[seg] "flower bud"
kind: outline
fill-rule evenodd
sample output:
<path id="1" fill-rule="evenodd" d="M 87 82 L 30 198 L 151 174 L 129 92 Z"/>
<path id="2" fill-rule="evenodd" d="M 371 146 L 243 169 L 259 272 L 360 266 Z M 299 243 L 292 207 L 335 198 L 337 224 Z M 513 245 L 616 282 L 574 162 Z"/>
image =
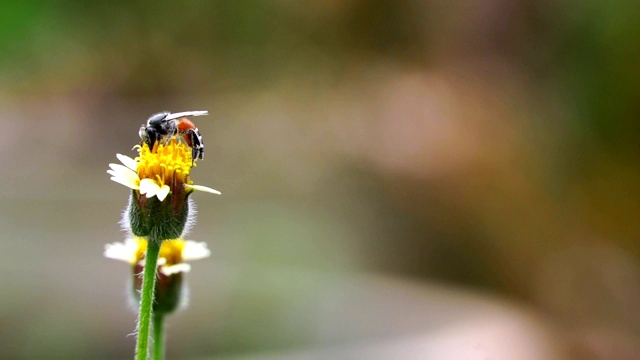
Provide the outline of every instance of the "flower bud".
<path id="1" fill-rule="evenodd" d="M 172 239 L 179 238 L 183 234 L 186 224 L 190 222 L 194 222 L 193 215 L 189 210 L 190 203 L 188 198 L 189 194 L 182 189 L 170 194 L 164 201 L 160 201 L 157 197 L 148 198 L 134 189 L 129 199 L 129 205 L 127 211 L 127 215 L 131 231 L 135 236 L 146 237 L 153 239 Z"/>
<path id="2" fill-rule="evenodd" d="M 196 190 L 217 194 L 221 194 L 216 190 L 202 185 L 193 185 L 189 177 L 191 169 L 195 164 L 192 160 L 192 149 L 183 142 L 175 138 L 171 138 L 167 143 L 155 143 L 151 150 L 146 142 L 136 146 L 139 152 L 139 156 L 135 160 L 124 155 L 118 154 L 118 159 L 125 165 L 111 164 L 108 173 L 112 175 L 111 179 L 132 189 L 127 209 L 123 221 L 124 227 L 136 236 L 145 237 L 158 241 L 182 237 L 185 231 L 185 227 L 194 222 L 195 212 L 191 210 L 189 195 Z"/>
<path id="3" fill-rule="evenodd" d="M 153 312 L 160 314 L 168 314 L 173 312 L 186 302 L 182 296 L 187 284 L 183 282 L 183 271 L 168 275 L 158 270 L 154 293 Z M 140 291 L 142 284 L 142 278 L 134 275 L 134 287 L 132 293 L 135 297 L 136 303 L 140 301 Z M 140 274 L 143 269 L 143 265 L 139 264 L 134 267 L 134 274 Z"/>
<path id="4" fill-rule="evenodd" d="M 190 271 L 190 265 L 184 261 L 201 259 L 209 256 L 210 253 L 205 243 L 178 238 L 173 240 L 167 240 L 162 242 L 159 255 L 157 277 L 154 292 L 153 312 L 167 314 L 173 312 L 186 304 L 186 284 L 184 280 L 185 274 Z M 137 304 L 140 300 L 140 291 L 143 279 L 139 276 L 142 272 L 144 265 L 144 258 L 147 248 L 147 240 L 139 237 L 128 239 L 123 243 L 108 244 L 105 248 L 105 257 L 128 262 L 132 267 L 132 295 Z"/>

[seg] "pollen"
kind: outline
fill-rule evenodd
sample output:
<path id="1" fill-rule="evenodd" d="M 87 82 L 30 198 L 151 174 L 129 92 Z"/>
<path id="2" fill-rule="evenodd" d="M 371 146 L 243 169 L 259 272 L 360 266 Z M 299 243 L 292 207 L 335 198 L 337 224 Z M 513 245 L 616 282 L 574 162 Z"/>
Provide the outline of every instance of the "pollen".
<path id="1" fill-rule="evenodd" d="M 139 146 L 139 155 L 136 159 L 137 163 L 137 173 L 140 179 L 149 178 L 158 182 L 161 186 L 166 184 L 170 186 L 179 183 L 183 183 L 190 184 L 188 177 L 190 173 L 191 167 L 195 165 L 192 160 L 192 149 L 182 142 L 172 139 L 166 144 L 155 143 L 153 149 L 150 149 L 146 142 Z"/>

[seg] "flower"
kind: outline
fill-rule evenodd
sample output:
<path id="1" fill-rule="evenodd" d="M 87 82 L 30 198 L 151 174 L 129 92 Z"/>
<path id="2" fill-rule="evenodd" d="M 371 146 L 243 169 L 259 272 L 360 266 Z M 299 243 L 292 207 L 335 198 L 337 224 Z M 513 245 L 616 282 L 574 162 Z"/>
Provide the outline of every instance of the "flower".
<path id="1" fill-rule="evenodd" d="M 149 198 L 156 196 L 162 202 L 172 190 L 185 190 L 189 193 L 195 190 L 221 195 L 220 191 L 201 185 L 194 185 L 189 176 L 192 165 L 191 157 L 192 151 L 183 143 L 173 139 L 167 144 L 161 144 L 154 146 L 156 152 L 151 151 L 146 143 L 136 146 L 139 152 L 139 156 L 135 160 L 125 155 L 119 154 L 115 155 L 124 165 L 113 163 L 109 164 L 110 170 L 106 171 L 112 176 L 111 180 L 135 190 Z M 180 185 L 184 189 L 178 189 Z"/>
<path id="2" fill-rule="evenodd" d="M 190 266 L 184 261 L 199 260 L 211 255 L 206 243 L 178 238 L 180 239 L 164 240 L 161 246 L 158 265 L 160 274 L 171 275 L 180 272 L 186 272 L 190 271 Z M 124 242 L 116 242 L 105 246 L 104 256 L 111 259 L 124 261 L 133 266 L 142 265 L 147 248 L 147 240 L 140 237 L 127 238 Z"/>
<path id="3" fill-rule="evenodd" d="M 194 185 L 189 178 L 192 167 L 196 165 L 192 160 L 192 150 L 185 142 L 181 141 L 182 137 L 178 135 L 170 138 L 164 142 L 156 141 L 151 149 L 146 142 L 134 147 L 138 150 L 139 156 L 134 159 L 121 154 L 116 155 L 122 164 L 109 164 L 110 168 L 107 172 L 112 176 L 111 180 L 126 186 L 132 190 L 132 195 L 122 223 L 133 235 L 148 237 L 156 241 L 183 237 L 190 224 L 194 222 L 195 213 L 189 200 L 189 195 L 196 190 L 216 194 L 221 194 L 217 190 L 201 185 Z"/>
<path id="4" fill-rule="evenodd" d="M 109 258 L 121 260 L 129 263 L 132 271 L 132 297 L 139 305 L 137 332 L 136 359 L 147 359 L 151 322 L 153 317 L 154 358 L 163 358 L 163 317 L 185 303 L 182 295 L 186 286 L 183 282 L 184 274 L 191 269 L 186 261 L 207 257 L 210 253 L 205 244 L 182 239 L 196 220 L 193 200 L 188 196 L 195 191 L 201 191 L 220 194 L 217 190 L 204 186 L 193 184 L 189 177 L 196 160 L 203 160 L 204 144 L 198 128 L 186 117 L 208 115 L 208 111 L 191 111 L 172 114 L 167 111 L 150 116 L 137 132 L 143 141 L 134 147 L 138 152 L 138 156 L 133 158 L 120 154 L 116 155 L 122 164 L 110 163 L 108 172 L 112 180 L 131 189 L 127 207 L 123 214 L 121 225 L 130 235 L 125 241 L 106 245 L 104 255 Z"/>
<path id="5" fill-rule="evenodd" d="M 166 240 L 162 242 L 158 261 L 158 276 L 155 287 L 155 301 L 153 307 L 154 312 L 168 313 L 172 312 L 186 302 L 182 299 L 183 287 L 183 274 L 190 271 L 190 265 L 184 261 L 203 259 L 211 255 L 206 243 L 179 238 L 179 239 Z M 141 279 L 139 275 L 142 271 L 148 243 L 146 239 L 138 237 L 127 238 L 124 242 L 118 242 L 106 245 L 104 255 L 105 257 L 126 262 L 131 265 L 133 278 L 133 296 L 138 301 L 141 287 Z"/>

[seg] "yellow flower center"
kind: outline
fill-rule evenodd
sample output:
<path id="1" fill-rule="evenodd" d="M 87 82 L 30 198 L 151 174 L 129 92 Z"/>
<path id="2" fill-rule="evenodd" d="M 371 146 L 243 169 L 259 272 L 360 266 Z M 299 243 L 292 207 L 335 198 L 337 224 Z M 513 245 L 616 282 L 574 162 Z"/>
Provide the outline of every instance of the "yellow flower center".
<path id="1" fill-rule="evenodd" d="M 166 240 L 162 242 L 159 255 L 159 258 L 163 258 L 166 259 L 166 265 L 170 266 L 182 263 L 183 261 L 182 253 L 186 243 L 186 241 L 182 239 L 173 239 L 171 240 Z M 138 248 L 136 252 L 136 258 L 139 262 L 143 260 L 147 249 L 147 239 L 137 237 L 136 240 L 138 244 Z"/>
<path id="2" fill-rule="evenodd" d="M 140 179 L 149 178 L 158 182 L 160 186 L 167 184 L 171 186 L 177 183 L 192 183 L 188 178 L 192 166 L 196 165 L 192 162 L 192 149 L 182 142 L 172 139 L 166 144 L 160 144 L 156 142 L 152 150 L 145 142 L 139 147 L 139 155 L 136 159 L 137 163 L 137 172 Z"/>

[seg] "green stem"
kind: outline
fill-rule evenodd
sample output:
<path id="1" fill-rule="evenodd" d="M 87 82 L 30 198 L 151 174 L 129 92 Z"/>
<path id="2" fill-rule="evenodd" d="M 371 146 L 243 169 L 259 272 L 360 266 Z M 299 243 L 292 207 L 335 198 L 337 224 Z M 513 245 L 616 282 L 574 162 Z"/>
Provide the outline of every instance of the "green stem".
<path id="1" fill-rule="evenodd" d="M 148 244 L 143 274 L 140 305 L 138 321 L 138 329 L 136 351 L 136 360 L 147 360 L 150 324 L 152 315 L 152 308 L 156 277 L 157 263 L 161 242 L 150 238 Z"/>
<path id="2" fill-rule="evenodd" d="M 160 313 L 153 313 L 153 345 L 152 360 L 164 360 L 164 346 L 165 342 L 164 335 L 164 316 Z"/>

